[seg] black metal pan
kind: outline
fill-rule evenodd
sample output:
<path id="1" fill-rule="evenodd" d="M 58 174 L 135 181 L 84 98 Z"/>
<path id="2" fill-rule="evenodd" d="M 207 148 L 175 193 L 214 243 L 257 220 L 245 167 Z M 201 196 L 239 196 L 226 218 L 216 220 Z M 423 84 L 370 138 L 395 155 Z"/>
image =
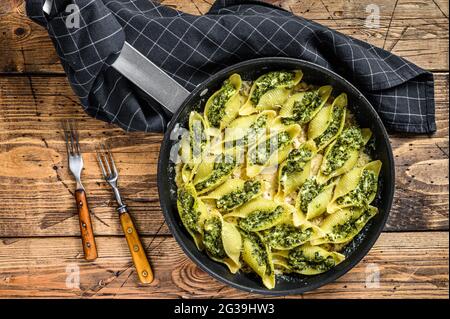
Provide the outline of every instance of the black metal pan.
<path id="1" fill-rule="evenodd" d="M 186 254 L 201 268 L 215 278 L 229 285 L 243 290 L 257 293 L 274 295 L 297 294 L 312 290 L 335 280 L 353 268 L 369 251 L 379 236 L 386 222 L 393 200 L 395 180 L 393 154 L 387 133 L 378 115 L 367 99 L 351 84 L 339 75 L 318 65 L 298 59 L 279 57 L 260 58 L 239 63 L 231 66 L 216 73 L 190 93 L 126 43 L 119 58 L 113 66 L 148 94 L 168 109 L 174 115 L 166 131 L 160 151 L 158 169 L 158 184 L 160 204 L 166 221 L 173 235 Z M 223 81 L 234 73 L 239 73 L 244 80 L 254 80 L 260 75 L 269 71 L 281 69 L 288 70 L 301 69 L 304 75 L 302 79 L 308 83 L 320 85 L 329 84 L 333 86 L 333 94 L 347 93 L 350 107 L 361 127 L 370 127 L 375 138 L 373 157 L 382 161 L 378 194 L 373 205 L 378 207 L 379 213 L 366 226 L 361 233 L 348 244 L 343 252 L 347 258 L 341 263 L 325 273 L 313 276 L 289 275 L 278 277 L 275 288 L 270 290 L 264 287 L 256 275 L 243 273 L 231 274 L 225 266 L 212 260 L 203 252 L 199 251 L 181 222 L 176 207 L 176 192 L 174 163 L 170 160 L 171 152 L 178 139 L 174 137 L 174 129 L 180 126 L 186 128 L 190 111 L 201 109 L 206 101 L 215 90 L 219 89 Z"/>

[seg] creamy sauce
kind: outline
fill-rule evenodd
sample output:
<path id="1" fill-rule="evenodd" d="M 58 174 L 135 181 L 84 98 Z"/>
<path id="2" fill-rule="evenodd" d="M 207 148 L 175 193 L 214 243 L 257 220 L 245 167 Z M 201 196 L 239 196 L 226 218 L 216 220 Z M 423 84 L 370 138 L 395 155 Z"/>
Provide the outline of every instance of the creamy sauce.
<path id="1" fill-rule="evenodd" d="M 321 165 L 323 159 L 323 155 L 321 154 L 317 154 L 312 158 L 311 163 L 310 177 L 311 176 L 315 176 L 317 175 Z"/>

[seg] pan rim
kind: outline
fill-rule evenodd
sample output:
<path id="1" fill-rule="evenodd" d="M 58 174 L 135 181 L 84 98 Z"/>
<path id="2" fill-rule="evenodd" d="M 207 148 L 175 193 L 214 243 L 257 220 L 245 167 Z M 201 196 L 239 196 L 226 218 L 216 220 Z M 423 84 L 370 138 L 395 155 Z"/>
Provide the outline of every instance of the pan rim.
<path id="1" fill-rule="evenodd" d="M 225 68 L 215 73 L 195 88 L 173 116 L 164 134 L 164 138 L 161 146 L 161 150 L 167 150 L 170 145 L 170 133 L 174 128 L 180 115 L 183 111 L 195 97 L 208 87 L 210 83 L 222 77 L 227 74 L 250 64 L 256 64 L 265 63 L 268 65 L 277 63 L 289 63 L 298 64 L 300 68 L 305 65 L 324 73 L 351 90 L 359 97 L 361 103 L 365 104 L 368 108 L 370 115 L 375 121 L 375 125 L 379 127 L 387 146 L 388 161 L 390 165 L 390 180 L 384 182 L 393 184 L 390 189 L 388 198 L 382 200 L 386 202 L 386 211 L 381 220 L 373 231 L 372 235 L 364 238 L 364 247 L 357 253 L 351 256 L 348 265 L 324 278 L 322 282 L 318 282 L 297 288 L 282 290 L 271 290 L 264 288 L 251 288 L 235 282 L 221 276 L 207 266 L 198 258 L 185 246 L 184 242 L 174 224 L 171 216 L 169 200 L 161 200 L 165 196 L 162 192 L 163 177 L 161 173 L 163 169 L 167 169 L 167 167 L 163 167 L 162 154 L 169 156 L 168 152 L 160 152 L 158 160 L 158 165 L 157 178 L 159 199 L 165 220 L 171 233 L 185 254 L 197 265 L 204 271 L 219 281 L 235 288 L 248 292 L 276 296 L 299 294 L 319 288 L 334 281 L 348 272 L 356 266 L 368 253 L 378 239 L 385 225 L 392 207 L 395 189 L 395 170 L 394 159 L 392 149 L 387 131 L 378 114 L 372 105 L 362 93 L 351 83 L 340 75 L 324 67 L 314 63 L 296 58 L 282 57 L 264 57 L 243 61 Z"/>

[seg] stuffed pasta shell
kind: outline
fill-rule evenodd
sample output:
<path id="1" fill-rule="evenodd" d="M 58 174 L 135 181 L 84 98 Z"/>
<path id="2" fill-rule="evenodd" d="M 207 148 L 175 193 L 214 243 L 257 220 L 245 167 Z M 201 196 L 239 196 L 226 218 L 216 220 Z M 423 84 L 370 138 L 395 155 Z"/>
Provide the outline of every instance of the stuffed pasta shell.
<path id="1" fill-rule="evenodd" d="M 293 87 L 299 83 L 303 76 L 303 74 L 299 69 L 294 71 L 272 71 L 265 74 L 256 79 L 252 85 L 248 98 L 245 104 L 244 104 L 239 112 L 240 115 L 248 115 L 262 110 L 273 109 L 277 109 L 286 101 L 290 94 Z"/>
<path id="2" fill-rule="evenodd" d="M 360 127 L 353 112 L 355 101 L 349 104 L 346 92 L 334 97 L 332 85 L 312 85 L 304 82 L 302 70 L 272 70 L 251 81 L 241 78 L 240 74 L 231 74 L 222 84 L 199 108 L 189 114 L 186 132 L 182 134 L 175 168 L 177 192 L 177 206 L 180 220 L 198 248 L 233 274 L 249 271 L 255 273 L 262 286 L 273 290 L 278 274 L 293 276 L 314 276 L 328 271 L 345 260 L 344 249 L 350 242 L 357 245 L 355 238 L 370 226 L 370 222 L 378 213 L 375 199 L 379 190 L 379 179 L 382 163 L 371 155 L 370 146 L 374 140 L 370 129 Z"/>

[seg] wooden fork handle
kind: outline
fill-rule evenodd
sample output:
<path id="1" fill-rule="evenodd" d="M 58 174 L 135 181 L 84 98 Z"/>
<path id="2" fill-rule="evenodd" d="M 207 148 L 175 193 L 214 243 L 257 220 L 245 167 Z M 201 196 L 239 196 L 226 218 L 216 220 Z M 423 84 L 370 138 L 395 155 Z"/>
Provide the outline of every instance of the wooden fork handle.
<path id="1" fill-rule="evenodd" d="M 89 261 L 95 260 L 98 256 L 90 215 L 85 191 L 81 189 L 77 189 L 75 195 L 79 216 L 79 220 L 84 254 L 84 258 Z"/>
<path id="2" fill-rule="evenodd" d="M 122 208 L 122 212 L 120 214 L 120 219 L 121 223 L 127 242 L 140 282 L 144 284 L 150 284 L 153 280 L 153 272 L 151 268 L 144 249 L 141 242 L 137 231 L 132 220 L 130 214 L 125 210 L 127 209 Z"/>

